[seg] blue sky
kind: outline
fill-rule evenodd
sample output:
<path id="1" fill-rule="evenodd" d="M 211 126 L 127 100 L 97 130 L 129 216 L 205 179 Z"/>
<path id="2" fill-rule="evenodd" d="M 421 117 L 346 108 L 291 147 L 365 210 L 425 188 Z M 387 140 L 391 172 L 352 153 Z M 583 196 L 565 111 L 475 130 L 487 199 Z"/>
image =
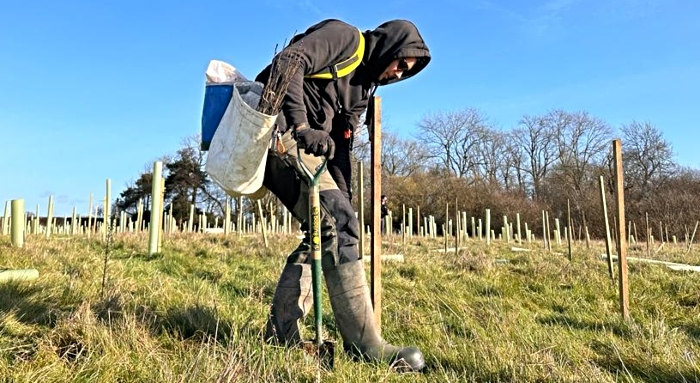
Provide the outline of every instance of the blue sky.
<path id="1" fill-rule="evenodd" d="M 529 1 L 405 0 L 328 2 L 318 0 L 196 1 L 0 1 L 0 202 L 23 197 L 27 210 L 45 213 L 49 195 L 54 195 L 56 215 L 69 214 L 75 206 L 82 215 L 87 213 L 90 192 L 96 200 L 105 197 L 105 179 L 111 179 L 113 198 L 160 156 L 176 152 L 185 138 L 199 132 L 206 66 L 211 58 L 227 61 L 251 78 L 270 60 L 276 45 L 324 18 L 340 18 L 366 31 L 391 18 L 414 20 L 434 55 L 430 66 L 412 80 L 382 88 L 384 128 L 412 138 L 417 124 L 425 114 L 471 108 L 479 109 L 497 126 L 511 130 L 523 115 L 540 115 L 554 109 L 585 111 L 617 128 L 632 121 L 649 122 L 661 130 L 676 152 L 677 163 L 700 169 L 700 32 L 700 6 L 692 0 L 569 0 Z"/>

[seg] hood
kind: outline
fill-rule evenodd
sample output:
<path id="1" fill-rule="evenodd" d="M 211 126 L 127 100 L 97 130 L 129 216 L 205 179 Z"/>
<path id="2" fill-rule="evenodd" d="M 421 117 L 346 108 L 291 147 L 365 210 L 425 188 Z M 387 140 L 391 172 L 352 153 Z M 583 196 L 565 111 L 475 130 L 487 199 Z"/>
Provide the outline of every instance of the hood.
<path id="1" fill-rule="evenodd" d="M 391 79 L 387 84 L 404 80 L 413 76 L 427 66 L 431 58 L 429 50 L 418 30 L 412 22 L 404 20 L 393 20 L 384 23 L 373 30 L 364 32 L 366 43 L 365 55 L 363 59 L 365 66 L 370 69 L 369 76 L 375 82 L 393 60 L 408 57 L 414 57 L 418 60 L 411 70 L 402 74 L 401 79 Z"/>

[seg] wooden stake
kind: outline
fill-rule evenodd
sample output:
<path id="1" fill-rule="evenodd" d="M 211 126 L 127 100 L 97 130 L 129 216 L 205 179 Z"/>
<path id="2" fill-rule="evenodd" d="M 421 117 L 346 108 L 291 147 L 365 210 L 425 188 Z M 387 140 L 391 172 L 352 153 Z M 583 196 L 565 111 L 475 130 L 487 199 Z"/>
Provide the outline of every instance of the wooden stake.
<path id="1" fill-rule="evenodd" d="M 106 190 L 104 205 L 103 215 L 104 225 L 102 235 L 103 241 L 106 240 L 108 225 L 110 225 L 111 213 L 111 179 L 107 179 L 105 183 L 105 192 Z"/>
<path id="2" fill-rule="evenodd" d="M 649 219 L 648 212 L 645 213 L 646 231 L 646 236 L 647 256 L 650 257 L 651 255 L 651 229 L 649 225 Z"/>
<path id="3" fill-rule="evenodd" d="M 269 246 L 268 240 L 267 231 L 265 220 L 263 213 L 261 201 L 259 198 L 257 201 L 258 212 L 262 234 L 264 241 L 265 248 L 268 248 Z"/>
<path id="4" fill-rule="evenodd" d="M 456 197 L 455 200 L 455 207 L 454 209 L 455 213 L 455 217 L 453 225 L 454 234 L 455 248 L 456 255 L 459 251 L 459 243 L 460 237 L 459 239 L 460 231 L 460 214 L 458 208 L 458 202 Z"/>
<path id="5" fill-rule="evenodd" d="M 407 238 L 406 231 L 406 209 L 405 204 L 402 204 L 402 222 L 401 226 L 402 236 L 402 245 L 406 246 L 406 236 Z"/>
<path id="6" fill-rule="evenodd" d="M 72 211 L 71 218 L 70 235 L 73 236 L 77 234 L 78 233 L 77 226 L 78 226 L 77 221 L 77 208 L 74 206 Z"/>
<path id="7" fill-rule="evenodd" d="M 92 215 L 93 198 L 93 194 L 91 192 L 89 195 L 89 207 L 88 211 L 87 228 L 88 238 L 90 238 L 91 231 L 92 227 L 91 223 Z"/>
<path id="8" fill-rule="evenodd" d="M 590 237 L 587 224 L 585 212 L 582 212 L 582 215 L 583 225 L 585 229 L 585 234 L 586 248 L 589 249 L 590 249 Z"/>
<path id="9" fill-rule="evenodd" d="M 696 221 L 695 227 L 693 231 L 692 235 L 689 242 L 688 243 L 687 252 L 690 252 L 692 244 L 693 241 L 698 227 L 698 225 L 700 222 L 700 221 Z"/>
<path id="10" fill-rule="evenodd" d="M 49 198 L 47 212 L 46 236 L 47 240 L 50 236 L 52 231 L 53 215 L 54 208 L 53 201 L 53 197 L 52 194 Z"/>
<path id="11" fill-rule="evenodd" d="M 36 212 L 34 218 L 33 216 L 32 233 L 33 234 L 35 235 L 39 233 L 39 221 L 40 207 L 38 203 L 36 206 Z"/>
<path id="12" fill-rule="evenodd" d="M 420 206 L 421 205 L 417 206 L 416 215 L 416 230 L 417 236 L 421 237 L 422 236 L 421 227 L 420 207 Z"/>
<path id="13" fill-rule="evenodd" d="M 571 237 L 573 232 L 571 228 L 571 222 L 570 202 L 567 198 L 567 223 L 568 227 L 566 235 L 567 238 L 568 254 L 569 261 L 573 260 L 572 259 L 572 250 Z"/>
<path id="14" fill-rule="evenodd" d="M 610 278 L 614 281 L 614 276 L 612 260 L 612 245 L 610 225 L 609 223 L 604 184 L 604 179 L 601 175 L 599 179 L 600 188 L 602 209 L 604 217 L 605 228 L 606 236 L 606 243 L 605 241 L 609 274 Z"/>
<path id="15" fill-rule="evenodd" d="M 617 207 L 618 225 L 618 242 L 617 246 L 618 258 L 619 294 L 619 301 L 621 313 L 624 319 L 629 319 L 628 275 L 626 254 L 627 252 L 627 247 L 625 235 L 625 222 L 624 187 L 621 141 L 617 139 L 613 141 L 613 145 L 616 177 L 615 180 Z"/>
<path id="16" fill-rule="evenodd" d="M 448 230 L 449 210 L 449 203 L 446 203 L 445 212 L 445 222 L 443 230 L 444 240 L 444 248 L 445 254 L 447 254 L 448 242 L 449 235 Z"/>
<path id="17" fill-rule="evenodd" d="M 363 165 L 362 161 L 358 161 L 358 186 L 359 190 L 358 197 L 358 209 L 360 232 L 359 244 L 358 245 L 361 258 L 364 257 L 365 232 L 364 219 L 364 175 Z"/>
<path id="18" fill-rule="evenodd" d="M 546 223 L 546 238 L 547 250 L 551 252 L 552 248 L 551 239 L 551 229 L 550 224 L 548 211 L 545 211 Z"/>
<path id="19" fill-rule="evenodd" d="M 372 219 L 371 252 L 371 278 L 370 289 L 374 313 L 375 322 L 379 330 L 381 330 L 381 295 L 382 291 L 381 276 L 381 205 L 381 116 L 381 98 L 375 95 L 372 100 L 373 112 L 373 117 L 371 133 L 371 181 L 372 197 L 371 201 Z"/>

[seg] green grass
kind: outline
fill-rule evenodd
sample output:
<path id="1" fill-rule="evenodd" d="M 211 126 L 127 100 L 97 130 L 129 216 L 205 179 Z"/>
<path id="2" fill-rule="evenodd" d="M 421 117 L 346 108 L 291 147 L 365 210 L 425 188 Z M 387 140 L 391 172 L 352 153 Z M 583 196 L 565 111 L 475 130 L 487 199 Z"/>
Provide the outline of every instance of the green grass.
<path id="1" fill-rule="evenodd" d="M 164 239 L 162 253 L 147 255 L 147 234 L 117 236 L 109 252 L 105 286 L 103 280 L 106 244 L 81 237 L 29 237 L 22 249 L 11 248 L 8 237 L 0 237 L 0 266 L 13 269 L 36 268 L 41 273 L 38 280 L 0 283 L 0 382 L 310 382 L 316 380 L 316 363 L 301 351 L 265 344 L 261 337 L 275 285 L 287 253 L 297 245 L 294 237 L 272 237 L 267 250 L 260 237 L 177 235 Z M 629 262 L 630 320 L 620 318 L 617 285 L 608 280 L 606 263 L 599 259 L 605 248 L 599 242 L 590 250 L 577 243 L 570 263 L 563 248 L 554 249 L 558 254 L 544 252 L 534 243 L 530 252 L 511 252 L 511 244 L 470 242 L 456 254 L 431 251 L 443 247 L 443 240 L 415 239 L 404 246 L 398 238 L 385 246 L 384 253 L 404 253 L 405 263 L 383 263 L 383 337 L 395 344 L 416 345 L 424 352 L 428 366 L 422 374 L 395 374 L 389 366 L 355 362 L 341 352 L 339 343 L 334 371 L 321 374 L 326 382 L 700 382 L 700 369 L 697 362 L 700 351 L 700 273 L 673 271 L 660 265 Z M 700 251 L 686 254 L 684 246 L 666 245 L 654 258 L 700 265 Z M 323 322 L 327 337 L 340 342 L 326 296 Z M 312 314 L 305 321 L 307 339 L 313 336 Z M 629 256 L 645 257 L 643 250 L 631 250 Z"/>

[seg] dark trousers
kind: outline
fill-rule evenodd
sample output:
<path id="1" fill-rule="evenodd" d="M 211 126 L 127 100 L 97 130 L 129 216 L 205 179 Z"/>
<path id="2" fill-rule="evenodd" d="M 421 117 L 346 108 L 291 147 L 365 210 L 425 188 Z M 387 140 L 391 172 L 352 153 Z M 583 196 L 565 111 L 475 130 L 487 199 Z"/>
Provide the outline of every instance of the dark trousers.
<path id="1" fill-rule="evenodd" d="M 341 192 L 336 182 L 328 171 L 324 171 L 320 177 L 321 230 L 322 252 L 322 263 L 324 271 L 336 265 L 360 260 L 360 254 L 358 250 L 359 236 L 359 223 L 348 197 Z M 303 230 L 308 230 L 309 212 L 309 189 L 300 175 L 302 170 L 298 169 L 296 144 L 289 131 L 282 136 L 282 144 L 286 150 L 285 154 L 271 151 L 268 157 L 263 185 L 279 199 L 302 225 Z M 315 171 L 322 163 L 323 158 L 305 154 L 302 149 L 300 157 L 309 170 Z M 288 263 L 311 263 L 309 252 L 302 252 L 294 251 L 288 259 Z M 308 235 L 302 243 L 308 243 Z"/>

